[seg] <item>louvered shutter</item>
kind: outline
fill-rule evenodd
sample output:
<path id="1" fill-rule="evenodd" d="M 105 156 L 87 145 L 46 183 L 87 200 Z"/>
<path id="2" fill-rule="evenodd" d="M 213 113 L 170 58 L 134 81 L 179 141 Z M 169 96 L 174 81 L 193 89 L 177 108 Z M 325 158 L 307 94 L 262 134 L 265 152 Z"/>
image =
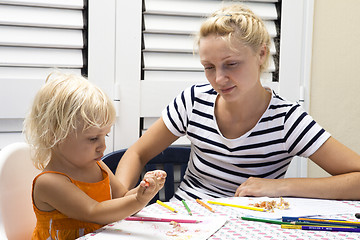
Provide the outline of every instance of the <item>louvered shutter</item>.
<path id="1" fill-rule="evenodd" d="M 209 15 L 214 11 L 224 5 L 233 4 L 235 1 L 197 0 L 143 0 L 143 38 L 142 63 L 141 102 L 141 115 L 143 124 L 142 129 L 145 130 L 156 120 L 162 110 L 181 90 L 190 85 L 196 83 L 207 82 L 197 54 L 194 54 L 194 35 L 199 29 L 204 17 Z M 241 2 L 249 7 L 259 16 L 264 20 L 269 33 L 272 38 L 270 63 L 268 69 L 261 77 L 261 81 L 272 88 L 278 91 L 278 86 L 277 81 L 278 77 L 278 51 L 280 18 L 278 12 L 280 4 L 277 0 L 264 1 L 253 1 Z"/>
<path id="2" fill-rule="evenodd" d="M 45 78 L 54 68 L 63 69 L 70 72 L 86 74 L 86 31 L 84 21 L 86 17 L 86 1 L 80 0 L 32 0 L 8 1 L 0 0 L 0 114 L 0 132 L 21 132 L 23 118 L 28 110 L 35 94 L 40 87 L 44 82 Z"/>

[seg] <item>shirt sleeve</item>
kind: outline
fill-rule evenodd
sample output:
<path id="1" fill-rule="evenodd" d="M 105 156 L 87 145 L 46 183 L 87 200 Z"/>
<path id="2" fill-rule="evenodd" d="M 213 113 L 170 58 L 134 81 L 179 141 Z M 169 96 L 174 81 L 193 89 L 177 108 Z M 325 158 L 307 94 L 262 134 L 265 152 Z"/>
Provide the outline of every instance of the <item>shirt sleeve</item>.
<path id="1" fill-rule="evenodd" d="M 331 135 L 323 128 L 308 114 L 298 105 L 294 105 L 286 115 L 284 125 L 285 130 L 286 134 L 285 139 L 285 144 L 287 149 L 290 154 L 308 158 L 310 156 L 320 148 Z"/>
<path id="2" fill-rule="evenodd" d="M 194 101 L 194 90 L 195 86 L 193 86 L 188 88 L 183 91 L 171 102 L 168 105 L 162 112 L 162 118 L 165 124 L 170 131 L 176 136 L 180 137 L 186 135 L 187 128 L 188 124 L 189 114 L 191 113 Z"/>

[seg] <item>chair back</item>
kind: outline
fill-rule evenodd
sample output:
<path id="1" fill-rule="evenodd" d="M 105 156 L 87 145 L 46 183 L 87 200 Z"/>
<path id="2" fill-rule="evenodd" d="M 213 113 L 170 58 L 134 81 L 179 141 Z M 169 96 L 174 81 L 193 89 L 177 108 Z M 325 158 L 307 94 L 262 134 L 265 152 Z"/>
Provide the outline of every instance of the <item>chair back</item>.
<path id="1" fill-rule="evenodd" d="M 146 165 L 142 175 L 147 171 L 151 171 L 157 169 L 161 169 L 167 172 L 167 178 L 164 187 L 150 202 L 151 204 L 157 200 L 166 201 L 173 197 L 175 190 L 182 179 L 185 173 L 187 166 L 190 154 L 190 147 L 180 147 L 170 146 L 158 155 L 149 161 Z M 126 149 L 122 149 L 110 153 L 103 157 L 103 161 L 111 170 L 115 174 L 116 169 L 118 164 Z"/>
<path id="2" fill-rule="evenodd" d="M 36 169 L 32 163 L 30 155 L 30 146 L 24 142 L 11 144 L 3 148 L 0 152 L 0 239 L 17 240 L 24 240 L 31 239 L 32 233 L 36 224 L 36 217 L 33 211 L 31 194 L 32 190 L 32 184 L 33 178 L 41 171 Z"/>

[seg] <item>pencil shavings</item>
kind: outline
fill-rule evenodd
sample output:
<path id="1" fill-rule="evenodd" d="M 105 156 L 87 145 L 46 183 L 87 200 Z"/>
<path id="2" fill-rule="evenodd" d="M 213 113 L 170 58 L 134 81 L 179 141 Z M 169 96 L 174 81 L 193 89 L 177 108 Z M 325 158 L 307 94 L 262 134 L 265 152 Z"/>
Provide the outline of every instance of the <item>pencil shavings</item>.
<path id="1" fill-rule="evenodd" d="M 179 222 L 171 221 L 170 224 L 171 225 L 173 226 L 173 230 L 168 231 L 166 234 L 168 236 L 178 236 L 178 234 L 187 232 L 189 230 L 185 227 L 182 227 Z"/>
<path id="2" fill-rule="evenodd" d="M 278 203 L 276 200 L 268 201 L 263 201 L 259 203 L 251 204 L 248 205 L 252 206 L 262 208 L 269 212 L 274 212 L 274 209 L 286 210 L 287 209 L 290 207 L 290 204 L 287 202 L 281 197 L 280 196 L 280 200 Z"/>

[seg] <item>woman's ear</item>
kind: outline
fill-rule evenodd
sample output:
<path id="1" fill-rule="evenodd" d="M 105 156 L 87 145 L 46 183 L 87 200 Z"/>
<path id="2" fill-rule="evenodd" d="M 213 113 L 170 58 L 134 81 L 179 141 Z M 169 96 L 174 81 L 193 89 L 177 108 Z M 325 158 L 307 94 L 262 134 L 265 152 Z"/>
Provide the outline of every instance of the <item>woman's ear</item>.
<path id="1" fill-rule="evenodd" d="M 267 49 L 266 45 L 263 45 L 259 50 L 259 61 L 260 65 L 264 64 L 265 61 L 267 57 Z"/>

